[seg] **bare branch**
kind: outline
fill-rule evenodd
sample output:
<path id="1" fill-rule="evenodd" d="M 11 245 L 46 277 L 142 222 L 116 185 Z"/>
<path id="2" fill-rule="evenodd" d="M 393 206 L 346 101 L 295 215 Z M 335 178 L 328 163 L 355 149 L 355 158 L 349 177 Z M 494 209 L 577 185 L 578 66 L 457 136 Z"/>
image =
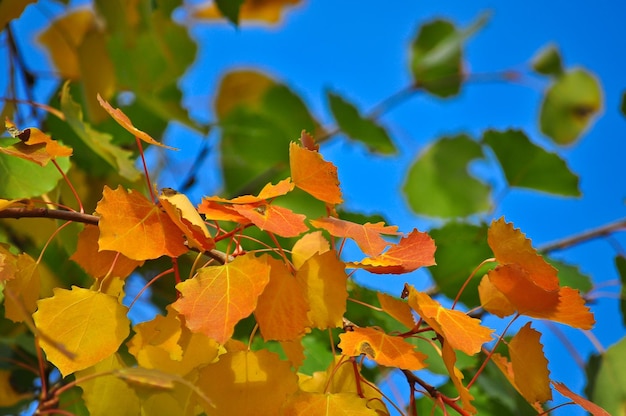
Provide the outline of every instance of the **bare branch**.
<path id="1" fill-rule="evenodd" d="M 606 236 L 618 231 L 626 230 L 626 218 L 583 232 L 579 234 L 549 243 L 543 246 L 539 247 L 538 251 L 545 253 L 560 250 L 594 239 Z"/>

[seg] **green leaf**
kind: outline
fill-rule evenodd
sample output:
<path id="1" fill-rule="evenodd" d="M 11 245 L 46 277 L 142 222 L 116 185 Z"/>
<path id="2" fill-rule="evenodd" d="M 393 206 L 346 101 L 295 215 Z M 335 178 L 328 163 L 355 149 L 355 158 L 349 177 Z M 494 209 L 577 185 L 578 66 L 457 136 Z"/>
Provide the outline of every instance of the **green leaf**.
<path id="1" fill-rule="evenodd" d="M 622 113 L 622 115 L 626 116 L 626 91 L 624 94 L 623 92 L 622 99 L 620 109 Z"/>
<path id="2" fill-rule="evenodd" d="M 591 401 L 605 409 L 610 415 L 623 415 L 626 408 L 626 372 L 622 370 L 626 369 L 626 336 L 607 349 L 605 353 L 600 356 L 595 356 L 591 358 L 587 366 L 588 384 L 586 392 Z"/>
<path id="3" fill-rule="evenodd" d="M 122 176 L 132 181 L 137 180 L 140 175 L 134 166 L 133 153 L 111 143 L 113 137 L 108 134 L 100 132 L 92 128 L 90 124 L 84 122 L 82 109 L 78 104 L 74 102 L 69 91 L 69 84 L 65 83 L 61 90 L 61 108 L 66 118 L 66 120 L 76 134 L 85 145 L 109 164 L 117 172 Z"/>
<path id="4" fill-rule="evenodd" d="M 490 205 L 490 187 L 477 180 L 468 173 L 468 164 L 473 160 L 483 157 L 481 146 L 466 135 L 460 135 L 452 138 L 443 138 L 436 141 L 422 153 L 411 167 L 406 178 L 403 188 L 410 206 L 417 214 L 443 218 L 462 217 L 488 210 Z"/>
<path id="5" fill-rule="evenodd" d="M 412 44 L 411 55 L 411 70 L 417 86 L 423 87 L 427 91 L 442 98 L 454 95 L 459 92 L 463 76 L 462 69 L 462 43 L 486 23 L 487 17 L 483 15 L 467 29 L 462 31 L 457 30 L 453 24 L 445 20 L 435 20 L 422 26 Z"/>
<path id="6" fill-rule="evenodd" d="M 593 75 L 582 69 L 574 69 L 557 78 L 548 90 L 543 100 L 540 112 L 540 125 L 541 131 L 559 145 L 566 145 L 574 143 L 588 126 L 592 118 L 600 109 L 602 105 L 602 92 L 600 84 Z"/>
<path id="7" fill-rule="evenodd" d="M 591 279 L 589 276 L 582 273 L 577 266 L 569 265 L 558 260 L 551 259 L 546 257 L 545 260 L 558 270 L 558 277 L 561 286 L 567 286 L 579 290 L 583 293 L 589 292 L 593 287 Z"/>
<path id="8" fill-rule="evenodd" d="M 508 183 L 513 187 L 527 188 L 564 196 L 581 196 L 578 186 L 578 177 L 570 171 L 564 160 L 554 153 L 549 152 L 531 142 L 523 131 L 517 130 L 498 131 L 490 130 L 483 135 L 483 142 L 490 146 L 493 150 L 503 170 Z"/>
<path id="9" fill-rule="evenodd" d="M 554 45 L 551 44 L 541 49 L 533 59 L 532 64 L 533 69 L 540 74 L 552 76 L 559 76 L 563 74 L 564 70 L 562 64 L 562 60 L 558 48 Z"/>
<path id="10" fill-rule="evenodd" d="M 4 154 L 0 154 L 0 195 L 6 199 L 18 199 L 39 196 L 54 189 L 61 178 L 61 175 L 52 162 L 43 167 L 26 160 Z M 70 166 L 69 157 L 64 157 L 55 159 L 65 174 Z"/>
<path id="11" fill-rule="evenodd" d="M 435 256 L 437 265 L 430 267 L 429 270 L 435 282 L 442 293 L 452 300 L 456 297 L 459 290 L 472 273 L 481 262 L 494 256 L 487 242 L 487 232 L 488 228 L 485 223 L 478 226 L 466 223 L 456 222 L 449 222 L 440 228 L 429 231 L 429 235 L 436 241 L 437 249 Z M 480 302 L 477 289 L 481 278 L 487 268 L 483 267 L 471 280 L 461 295 L 460 301 L 469 307 L 479 306 Z"/>
<path id="12" fill-rule="evenodd" d="M 373 120 L 363 117 L 355 106 L 340 96 L 328 91 L 327 95 L 329 102 L 331 111 L 340 129 L 349 137 L 363 143 L 372 151 L 387 154 L 395 154 L 396 150 L 389 136 L 384 128 L 379 125 Z"/>
<path id="13" fill-rule="evenodd" d="M 621 294 L 620 307 L 622 316 L 622 320 L 626 326 L 626 258 L 622 255 L 618 255 L 615 259 L 616 268 L 620 276 L 621 286 Z"/>
<path id="14" fill-rule="evenodd" d="M 245 0 L 216 0 L 215 3 L 221 14 L 223 15 L 236 26 L 238 25 L 239 21 L 239 14 L 240 8 L 244 1 Z"/>

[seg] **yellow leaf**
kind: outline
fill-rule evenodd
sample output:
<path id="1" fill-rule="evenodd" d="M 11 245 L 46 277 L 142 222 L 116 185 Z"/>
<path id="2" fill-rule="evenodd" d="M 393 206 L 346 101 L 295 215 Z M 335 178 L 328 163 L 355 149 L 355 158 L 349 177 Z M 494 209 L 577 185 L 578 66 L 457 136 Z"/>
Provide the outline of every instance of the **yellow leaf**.
<path id="1" fill-rule="evenodd" d="M 291 175 L 294 185 L 321 201 L 331 204 L 339 204 L 343 202 L 337 172 L 337 168 L 330 162 L 324 160 L 320 153 L 306 149 L 298 145 L 294 142 L 290 142 L 289 155 Z"/>
<path id="2" fill-rule="evenodd" d="M 442 358 L 450 376 L 450 378 L 459 393 L 463 407 L 463 409 L 471 414 L 476 414 L 477 410 L 471 403 L 474 398 L 469 391 L 469 389 L 463 385 L 462 381 L 464 377 L 463 373 L 455 366 L 456 360 L 456 354 L 451 345 L 446 342 L 444 342 L 442 346 Z"/>
<path id="3" fill-rule="evenodd" d="M 309 258 L 296 273 L 296 277 L 305 290 L 309 305 L 308 317 L 312 326 L 321 329 L 340 327 L 344 324 L 342 319 L 346 309 L 346 303 L 348 295 L 346 288 L 347 277 L 344 263 L 337 258 L 337 254 L 334 250 L 321 254 L 316 254 Z"/>
<path id="4" fill-rule="evenodd" d="M 20 393 L 14 390 L 11 381 L 12 372 L 4 369 L 0 369 L 0 408 L 13 406 L 22 400 L 29 398 L 32 400 L 34 397 L 29 393 Z"/>
<path id="5" fill-rule="evenodd" d="M 225 265 L 204 267 L 198 270 L 196 276 L 181 283 L 176 286 L 182 295 L 172 306 L 185 317 L 186 326 L 193 332 L 200 332 L 222 344 L 226 342 L 233 334 L 236 323 L 249 315 L 255 310 L 259 296 L 269 281 L 270 268 L 267 262 L 267 256 L 257 258 L 251 253 L 236 258 Z"/>
<path id="6" fill-rule="evenodd" d="M 367 400 L 354 393 L 338 393 L 334 394 L 322 393 L 299 393 L 286 403 L 286 405 L 281 414 L 285 416 L 333 415 L 334 416 L 375 416 L 379 414 L 373 409 L 369 408 Z"/>
<path id="7" fill-rule="evenodd" d="M 538 402 L 542 403 L 551 400 L 552 396 L 549 377 L 548 362 L 543 352 L 543 347 L 540 341 L 541 333 L 531 328 L 530 321 L 517 333 L 509 343 L 509 351 L 515 383 L 523 397 L 531 404 Z"/>
<path id="8" fill-rule="evenodd" d="M 323 236 L 322 231 L 314 231 L 316 232 L 307 233 L 295 243 L 291 251 L 293 264 L 296 269 L 299 269 L 304 263 L 304 262 L 317 253 L 321 254 L 330 250 L 330 244 Z"/>
<path id="9" fill-rule="evenodd" d="M 40 292 L 40 278 L 36 263 L 29 255 L 24 253 L 15 257 L 15 263 L 7 267 L 15 267 L 14 277 L 5 283 L 4 287 L 5 301 L 4 305 L 5 309 L 5 317 L 15 322 L 22 322 L 27 319 L 31 318 L 28 316 L 36 310 Z"/>
<path id="10" fill-rule="evenodd" d="M 223 119 L 234 109 L 239 106 L 245 106 L 253 108 L 257 108 L 261 105 L 262 98 L 269 89 L 277 83 L 264 74 L 256 71 L 248 70 L 238 70 L 230 72 L 223 77 L 219 85 L 218 91 L 215 102 L 215 110 L 219 119 Z"/>
<path id="11" fill-rule="evenodd" d="M 122 306 L 115 297 L 74 286 L 69 290 L 55 287 L 53 297 L 37 301 L 38 309 L 33 316 L 36 327 L 54 341 L 63 345 L 65 349 L 74 354 L 74 357 L 69 357 L 47 338 L 42 338 L 40 343 L 47 356 L 48 360 L 54 364 L 64 376 L 91 366 L 110 356 L 117 351 L 120 345 L 129 334 L 129 321 L 126 315 L 127 308 Z"/>
<path id="12" fill-rule="evenodd" d="M 487 311 L 501 318 L 508 316 L 514 313 L 516 309 L 502 293 L 493 285 L 486 274 L 481 280 L 478 289 L 480 299 L 482 307 Z"/>
<path id="13" fill-rule="evenodd" d="M 303 363 L 305 359 L 304 348 L 302 344 L 302 338 L 299 338 L 295 340 L 285 341 L 280 341 L 280 344 L 287 358 L 292 364 L 295 369 L 299 368 Z"/>
<path id="14" fill-rule="evenodd" d="M 239 13 L 239 21 L 259 21 L 271 24 L 276 24 L 280 21 L 283 9 L 293 5 L 298 4 L 301 0 L 246 0 L 241 6 Z M 221 18 L 222 14 L 213 2 L 196 10 L 193 15 L 195 18 L 206 19 L 214 19 Z"/>
<path id="15" fill-rule="evenodd" d="M 215 405 L 215 409 L 205 409 L 209 414 L 230 415 L 237 415 L 274 416 L 280 414 L 279 410 L 289 395 L 295 393 L 298 389 L 298 378 L 292 370 L 289 362 L 280 360 L 277 355 L 266 350 L 252 351 L 229 352 L 220 356 L 218 362 L 206 366 L 200 370 L 197 385 L 211 401 Z"/>
<path id="16" fill-rule="evenodd" d="M 306 332 L 308 322 L 307 313 L 309 309 L 306 297 L 302 287 L 283 262 L 272 258 L 268 258 L 270 268 L 270 280 L 258 300 L 255 316 L 264 340 L 276 340 L 285 341 L 297 339 Z"/>
<path id="17" fill-rule="evenodd" d="M 406 328 L 411 329 L 416 325 L 411 308 L 407 302 L 384 293 L 378 292 L 377 296 L 383 310 L 388 314 L 403 324 Z"/>
<path id="18" fill-rule="evenodd" d="M 362 328 L 356 327 L 352 330 L 339 335 L 341 341 L 338 346 L 346 356 L 357 356 L 364 354 L 369 358 L 381 365 L 409 370 L 419 370 L 426 367 L 424 360 L 428 357 L 420 352 L 416 351 L 414 346 L 408 343 L 402 337 L 391 336 L 372 328 Z"/>
<path id="19" fill-rule="evenodd" d="M 202 251 L 208 251 L 214 248 L 215 244 L 209 232 L 205 223 L 195 208 L 186 196 L 170 188 L 164 188 L 159 198 L 161 204 L 172 221 L 179 227 L 186 237 L 189 248 L 190 247 L 196 248 Z"/>
<path id="20" fill-rule="evenodd" d="M 14 278 L 17 272 L 17 256 L 9 251 L 10 246 L 4 243 L 0 243 L 0 283 L 3 283 Z"/>

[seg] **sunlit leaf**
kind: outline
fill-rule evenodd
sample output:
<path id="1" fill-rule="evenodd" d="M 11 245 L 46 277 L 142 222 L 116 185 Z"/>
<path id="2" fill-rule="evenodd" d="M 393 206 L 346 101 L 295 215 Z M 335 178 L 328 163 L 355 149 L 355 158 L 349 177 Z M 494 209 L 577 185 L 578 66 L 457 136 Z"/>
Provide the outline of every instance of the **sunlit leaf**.
<path id="1" fill-rule="evenodd" d="M 522 130 L 509 130 L 501 132 L 489 129 L 483 136 L 483 141 L 492 148 L 503 170 L 509 186 L 527 188 L 564 196 L 581 196 L 578 177 L 570 171 L 565 161 L 555 153 L 548 152 L 543 148 L 532 143 Z"/>
<path id="2" fill-rule="evenodd" d="M 411 329 L 415 326 L 416 323 L 411 309 L 407 302 L 384 293 L 378 292 L 377 296 L 383 310 L 391 316 L 403 324 L 406 328 Z"/>
<path id="3" fill-rule="evenodd" d="M 523 326 L 509 343 L 509 350 L 514 378 L 515 384 L 524 398 L 530 403 L 540 402 L 541 403 L 551 400 L 552 396 L 550 385 L 550 373 L 548 369 L 548 363 L 543 351 L 543 346 L 540 342 L 541 333 L 531 328 L 530 322 Z"/>
<path id="4" fill-rule="evenodd" d="M 356 107 L 339 95 L 329 92 L 327 94 L 331 111 L 339 127 L 347 136 L 364 144 L 371 150 L 379 153 L 388 154 L 396 153 L 396 150 L 386 130 L 373 120 L 362 116 Z"/>
<path id="5" fill-rule="evenodd" d="M 402 338 L 388 335 L 381 331 L 370 328 L 362 328 L 356 327 L 351 330 L 339 335 L 341 341 L 338 346 L 342 351 L 344 355 L 353 356 L 357 356 L 364 354 L 369 358 L 381 365 L 409 370 L 418 370 L 425 367 L 424 361 L 427 357 L 422 352 L 416 351 L 413 345 L 408 343 Z"/>
<path id="6" fill-rule="evenodd" d="M 474 398 L 467 387 L 463 383 L 464 375 L 456 366 L 457 357 L 452 345 L 446 342 L 444 342 L 442 346 L 442 358 L 447 369 L 451 380 L 456 388 L 458 392 L 464 409 L 471 414 L 475 414 L 478 412 L 472 403 Z"/>
<path id="7" fill-rule="evenodd" d="M 501 318 L 511 315 L 516 311 L 515 306 L 508 300 L 506 296 L 495 287 L 491 282 L 488 276 L 484 275 L 478 287 L 481 306 L 487 311 Z"/>
<path id="8" fill-rule="evenodd" d="M 172 257 L 177 257 L 189 250 L 184 244 L 183 233 L 172 221 L 167 214 L 161 211 L 158 206 L 152 203 L 134 189 L 127 193 L 120 185 L 115 191 L 105 186 L 102 199 L 96 207 L 96 212 L 100 217 L 99 225 L 100 231 L 99 244 L 100 250 L 108 250 L 120 252 L 127 257 L 138 261 L 157 258 L 164 255 Z"/>
<path id="9" fill-rule="evenodd" d="M 41 331 L 63 346 L 75 356 L 70 357 L 47 339 L 42 337 L 40 343 L 48 358 L 59 370 L 63 376 L 89 367 L 101 361 L 116 352 L 121 344 L 128 335 L 130 322 L 126 316 L 127 308 L 121 305 L 116 297 L 74 286 L 70 290 L 55 288 L 53 297 L 37 301 L 38 309 L 33 315 L 37 329 Z"/>
<path id="10" fill-rule="evenodd" d="M 176 285 L 182 296 L 172 306 L 184 316 L 187 327 L 194 332 L 199 332 L 223 344 L 233 335 L 235 324 L 252 313 L 257 305 L 258 298 L 270 280 L 270 267 L 265 257 L 255 257 L 252 253 L 236 258 L 225 265 L 204 267 L 198 270 L 196 276 Z"/>
<path id="11" fill-rule="evenodd" d="M 223 198 L 218 196 L 206 197 L 203 198 L 203 202 L 208 201 L 232 204 L 249 204 L 247 205 L 271 202 L 272 199 L 286 194 L 294 189 L 294 185 L 289 177 L 277 183 L 276 185 L 269 183 L 265 185 L 258 195 L 246 195 L 240 196 L 230 199 Z"/>
<path id="12" fill-rule="evenodd" d="M 330 204 L 338 204 L 343 202 L 337 174 L 337 169 L 332 163 L 325 161 L 319 153 L 304 148 L 292 142 L 289 148 L 289 159 L 292 179 L 296 187 L 301 189 L 320 200 Z"/>
<path id="13" fill-rule="evenodd" d="M 332 217 L 326 217 L 309 221 L 313 226 L 324 229 L 334 236 L 344 238 L 349 238 L 355 241 L 359 247 L 366 255 L 373 256 L 379 255 L 387 246 L 392 244 L 384 239 L 380 235 L 398 235 L 397 226 L 386 226 L 382 223 L 370 224 L 371 223 L 359 224 Z"/>
<path id="14" fill-rule="evenodd" d="M 611 416 L 608 412 L 596 404 L 573 392 L 564 384 L 560 382 L 554 382 L 553 384 L 556 390 L 564 396 L 570 399 L 587 411 L 593 416 Z"/>
<path id="15" fill-rule="evenodd" d="M 552 76 L 559 76 L 563 74 L 564 70 L 561 57 L 557 46 L 553 44 L 549 44 L 543 48 L 533 57 L 532 64 L 533 69 L 540 74 Z"/>
<path id="16" fill-rule="evenodd" d="M 283 237 L 295 237 L 309 230 L 304 221 L 307 217 L 301 214 L 297 214 L 290 210 L 279 206 L 262 204 L 260 205 L 233 205 L 233 209 L 258 227 L 259 229 L 273 233 Z"/>
<path id="17" fill-rule="evenodd" d="M 250 21 L 261 22 L 274 25 L 279 23 L 283 14 L 283 10 L 299 3 L 301 0 L 251 0 L 245 1 L 241 0 L 227 1 L 218 1 L 199 7 L 194 11 L 193 16 L 198 19 L 206 19 L 211 20 L 226 17 L 235 24 Z"/>
<path id="18" fill-rule="evenodd" d="M 283 411 L 283 415 L 296 416 L 319 415 L 354 416 L 375 416 L 379 414 L 373 409 L 367 407 L 368 403 L 366 399 L 362 398 L 356 393 L 319 393 L 300 393 L 296 395 L 288 401 Z"/>
<path id="19" fill-rule="evenodd" d="M 22 322 L 30 319 L 30 315 L 36 310 L 40 292 L 41 281 L 36 262 L 32 257 L 25 253 L 13 257 L 9 257 L 9 253 L 5 251 L 4 256 L 7 268 L 6 272 L 11 273 L 12 277 L 4 284 L 4 313 L 6 318 L 16 322 Z M 4 267 L 0 267 L 0 271 L 4 273 Z"/>
<path id="20" fill-rule="evenodd" d="M 209 251 L 215 247 L 215 243 L 208 230 L 206 225 L 195 208 L 186 196 L 170 188 L 164 188 L 159 196 L 159 201 L 172 221 L 179 227 L 186 237 L 188 246 L 203 251 Z"/>
<path id="21" fill-rule="evenodd" d="M 558 77 L 547 91 L 540 110 L 540 123 L 541 131 L 559 145 L 568 145 L 574 143 L 588 127 L 592 120 L 593 116 L 599 112 L 602 106 L 602 92 L 601 87 L 596 77 L 582 69 L 573 69 Z"/>
<path id="22" fill-rule="evenodd" d="M 49 161 L 61 157 L 72 156 L 72 149 L 57 142 L 37 128 L 29 128 L 22 130 L 18 130 L 14 124 L 7 119 L 5 122 L 5 126 L 12 136 L 21 140 L 14 144 L 4 147 L 0 147 L 0 151 L 4 153 L 37 163 L 41 166 L 46 166 Z"/>
<path id="23" fill-rule="evenodd" d="M 303 235 L 294 245 L 291 251 L 292 257 L 292 261 L 296 269 L 299 269 L 304 263 L 304 262 L 317 253 L 321 254 L 330 250 L 330 244 L 323 235 L 321 231 L 315 231 Z"/>
<path id="24" fill-rule="evenodd" d="M 468 166 L 472 161 L 483 157 L 481 146 L 467 136 L 463 135 L 455 137 L 439 139 L 421 153 L 408 171 L 403 187 L 409 205 L 417 214 L 435 217 L 449 218 L 466 216 L 488 210 L 490 205 L 490 187 L 476 179 L 468 173 Z"/>
<path id="25" fill-rule="evenodd" d="M 205 198 L 199 206 L 198 211 L 201 215 L 202 213 L 207 220 L 227 221 L 236 222 L 243 225 L 250 222 L 247 218 L 237 212 L 232 205 L 225 205 Z"/>

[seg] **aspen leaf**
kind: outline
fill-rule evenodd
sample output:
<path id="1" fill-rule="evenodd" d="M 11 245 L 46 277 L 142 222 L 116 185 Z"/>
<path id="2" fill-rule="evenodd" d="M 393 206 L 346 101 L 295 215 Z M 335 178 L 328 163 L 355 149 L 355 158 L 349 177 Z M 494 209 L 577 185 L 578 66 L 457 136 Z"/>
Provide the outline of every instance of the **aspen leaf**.
<path id="1" fill-rule="evenodd" d="M 14 207 L 26 207 L 33 204 L 30 201 L 22 199 L 13 199 L 9 200 L 5 199 L 0 199 L 0 211 L 1 211 L 7 208 Z"/>
<path id="2" fill-rule="evenodd" d="M 10 22 L 14 19 L 19 18 L 22 14 L 25 8 L 30 4 L 36 2 L 36 0 L 16 0 L 18 1 L 4 2 L 0 2 L 0 31 L 3 31 L 8 24 Z M 6 405 L 0 404 L 0 406 L 9 406 L 8 404 Z M 0 383 L 1 386 L 4 383 Z"/>
<path id="3" fill-rule="evenodd" d="M 287 358 L 292 364 L 295 369 L 299 368 L 303 363 L 305 359 L 304 348 L 302 344 L 302 337 L 297 339 L 288 341 L 281 341 L 279 342 Z"/>
<path id="4" fill-rule="evenodd" d="M 369 358 L 381 365 L 409 370 L 418 370 L 426 367 L 424 360 L 428 357 L 420 352 L 416 351 L 414 346 L 406 342 L 403 338 L 388 335 L 381 331 L 376 330 L 372 328 L 362 328 L 356 327 L 352 330 L 339 335 L 341 341 L 338 346 L 342 351 L 344 355 L 353 356 L 357 356 L 364 354 Z"/>
<path id="5" fill-rule="evenodd" d="M 128 258 L 139 261 L 158 258 L 164 255 L 172 257 L 177 257 L 189 250 L 184 243 L 182 232 L 170 218 L 156 206 L 135 190 L 128 192 L 119 186 L 115 191 L 105 186 L 102 200 L 97 203 L 96 212 L 100 217 L 99 226 L 100 230 L 99 245 L 100 249 L 120 252 Z"/>
<path id="6" fill-rule="evenodd" d="M 4 303 L 5 313 L 5 317 L 15 322 L 23 322 L 30 319 L 29 315 L 33 313 L 37 307 L 37 302 L 39 298 L 40 286 L 40 278 L 35 260 L 27 254 L 24 253 L 12 258 L 5 255 L 5 259 L 7 259 L 7 271 L 11 271 L 14 273 L 12 278 L 5 283 L 4 289 L 5 299 Z"/>
<path id="7" fill-rule="evenodd" d="M 97 97 L 99 103 L 116 122 L 135 137 L 147 143 L 172 150 L 179 150 L 156 141 L 148 134 L 136 128 L 120 108 L 114 108 L 98 94 Z"/>
<path id="8" fill-rule="evenodd" d="M 226 221 L 236 222 L 242 224 L 247 224 L 251 222 L 247 218 L 240 214 L 231 206 L 226 206 L 214 201 L 208 200 L 205 198 L 199 206 L 198 211 L 199 213 L 204 215 L 207 220 Z"/>
<path id="9" fill-rule="evenodd" d="M 379 274 L 397 274 L 408 273 L 417 269 L 423 266 L 431 266 L 436 264 L 434 256 L 436 248 L 435 244 L 431 237 L 426 233 L 419 232 L 415 229 L 407 236 L 402 238 L 398 244 L 394 245 L 384 253 L 375 257 L 363 259 L 360 263 L 350 263 L 351 266 L 362 268 L 372 273 Z"/>
<path id="10" fill-rule="evenodd" d="M 487 311 L 501 318 L 513 314 L 516 310 L 515 308 L 503 294 L 492 284 L 487 275 L 484 275 L 478 287 L 479 295 L 482 307 Z"/>
<path id="11" fill-rule="evenodd" d="M 416 324 L 410 307 L 407 302 L 384 293 L 378 292 L 377 296 L 380 303 L 381 307 L 385 312 L 404 325 L 409 329 L 412 329 Z"/>
<path id="12" fill-rule="evenodd" d="M 313 226 L 324 229 L 332 235 L 336 237 L 349 238 L 353 239 L 364 253 L 369 256 L 378 256 L 385 248 L 392 244 L 382 238 L 380 234 L 389 235 L 398 235 L 397 226 L 385 226 L 383 222 L 372 224 L 370 223 L 360 224 L 332 217 L 327 217 L 309 221 Z"/>
<path id="13" fill-rule="evenodd" d="M 224 344 L 233 334 L 235 324 L 252 313 L 256 307 L 258 298 L 269 281 L 270 267 L 265 256 L 257 258 L 252 253 L 236 258 L 225 265 L 204 267 L 198 270 L 196 276 L 181 283 L 176 286 L 183 296 L 173 303 L 173 307 L 184 316 L 187 327 L 194 332 L 199 332 L 215 340 L 220 344 Z"/>
<path id="14" fill-rule="evenodd" d="M 296 277 L 304 289 L 307 297 L 310 309 L 308 315 L 312 327 L 323 329 L 343 326 L 342 318 L 346 310 L 346 302 L 348 295 L 346 288 L 347 277 L 344 263 L 338 259 L 335 251 L 329 251 L 322 254 L 316 254 L 307 260 L 296 273 Z"/>
<path id="15" fill-rule="evenodd" d="M 231 199 L 227 199 L 216 196 L 208 197 L 203 198 L 203 201 L 211 201 L 232 204 L 248 204 L 265 203 L 272 199 L 286 194 L 293 190 L 295 185 L 289 178 L 280 181 L 275 185 L 270 183 L 266 184 L 259 193 L 258 195 L 245 195 L 236 197 Z"/>
<path id="16" fill-rule="evenodd" d="M 263 204 L 261 205 L 233 205 L 234 210 L 254 224 L 261 230 L 273 233 L 283 237 L 296 237 L 309 229 L 304 223 L 306 216 L 295 213 L 289 209 L 277 206 Z"/>
<path id="17" fill-rule="evenodd" d="M 215 247 L 215 243 L 210 234 L 204 222 L 195 208 L 186 196 L 170 188 L 164 188 L 159 196 L 159 201 L 172 221 L 181 229 L 187 239 L 188 246 L 204 251 L 209 251 Z"/>
<path id="18" fill-rule="evenodd" d="M 266 415 L 271 416 L 280 414 L 279 410 L 289 395 L 298 391 L 297 376 L 292 370 L 289 362 L 280 360 L 277 355 L 266 350 L 252 351 L 229 352 L 220 356 L 219 361 L 209 365 L 200 370 L 197 385 L 211 401 L 215 407 L 213 411 L 206 409 L 208 414 L 231 415 Z"/>
<path id="19" fill-rule="evenodd" d="M 0 283 L 3 283 L 14 278 L 17 271 L 17 256 L 10 252 L 8 244 L 0 243 Z"/>
<path id="20" fill-rule="evenodd" d="M 12 406 L 16 404 L 22 400 L 29 399 L 33 398 L 32 394 L 27 392 L 18 392 L 12 385 L 11 381 L 12 375 L 12 371 L 0 369 L 0 408 L 8 407 Z"/>
<path id="21" fill-rule="evenodd" d="M 12 122 L 7 119 L 5 121 L 5 127 L 14 138 L 20 139 L 20 142 L 4 147 L 0 147 L 0 152 L 34 162 L 41 166 L 46 166 L 49 161 L 61 157 L 66 157 L 72 155 L 73 151 L 71 148 L 63 145 L 38 129 L 33 127 L 19 131 Z"/>
<path id="22" fill-rule="evenodd" d="M 433 329 L 445 339 L 445 343 L 458 350 L 470 355 L 480 352 L 482 345 L 492 339 L 491 334 L 493 330 L 480 325 L 480 319 L 472 318 L 460 311 L 445 308 L 427 294 L 416 290 L 412 287 L 408 285 L 409 291 L 408 303 Z"/>
<path id="23" fill-rule="evenodd" d="M 564 396 L 570 399 L 587 411 L 593 416 L 611 416 L 608 412 L 601 407 L 596 404 L 573 392 L 564 384 L 560 382 L 554 382 L 553 384 L 556 390 Z"/>
<path id="24" fill-rule="evenodd" d="M 442 346 L 442 357 L 449 374 L 451 380 L 459 393 L 460 398 L 463 405 L 463 409 L 472 414 L 476 414 L 477 410 L 471 403 L 474 398 L 467 387 L 462 382 L 464 375 L 456 366 L 456 353 L 453 349 L 454 347 L 447 342 L 444 342 Z"/>
<path id="25" fill-rule="evenodd" d="M 317 152 L 306 149 L 292 142 L 289 148 L 289 155 L 291 174 L 294 185 L 321 201 L 331 204 L 338 204 L 343 202 L 337 173 L 337 169 L 332 163 L 325 161 L 321 155 Z"/>
<path id="26" fill-rule="evenodd" d="M 53 297 L 37 301 L 38 309 L 33 315 L 36 327 L 62 345 L 75 356 L 69 357 L 46 338 L 42 338 L 40 343 L 48 358 L 59 370 L 63 376 L 67 375 L 94 365 L 117 351 L 120 345 L 129 334 L 129 321 L 126 315 L 127 309 L 118 302 L 117 298 L 98 292 L 73 286 L 71 290 L 57 288 L 53 289 Z"/>
<path id="27" fill-rule="evenodd" d="M 302 130 L 300 140 L 302 147 L 309 150 L 314 151 L 319 151 L 319 144 L 317 144 L 313 136 L 304 130 Z"/>
<path id="28" fill-rule="evenodd" d="M 304 262 L 317 253 L 321 254 L 330 250 L 330 244 L 324 237 L 321 231 L 315 231 L 306 234 L 295 243 L 291 251 L 292 257 L 292 261 L 296 269 L 299 269 L 304 263 Z"/>
<path id="29" fill-rule="evenodd" d="M 531 404 L 538 402 L 542 403 L 551 400 L 552 396 L 549 377 L 548 362 L 543 352 L 543 347 L 540 341 L 541 333 L 531 328 L 530 322 L 523 326 L 509 343 L 509 351 L 515 384 L 524 398 Z"/>
<path id="30" fill-rule="evenodd" d="M 309 309 L 307 300 L 303 289 L 284 263 L 272 258 L 268 258 L 268 262 L 271 268 L 269 282 L 260 296 L 255 312 L 255 316 L 264 340 L 277 340 L 284 341 L 297 339 L 304 334 L 308 323 L 307 313 Z"/>
<path id="31" fill-rule="evenodd" d="M 254 1 L 244 1 L 239 9 L 238 18 L 239 21 L 259 21 L 271 24 L 276 24 L 280 22 L 283 10 L 292 5 L 298 4 L 301 0 L 256 0 Z M 223 12 L 218 6 L 215 1 L 195 10 L 193 17 L 203 19 L 207 19 L 211 20 L 224 17 Z"/>
<path id="32" fill-rule="evenodd" d="M 325 393 L 299 393 L 291 398 L 286 404 L 282 414 L 286 416 L 328 415 L 339 416 L 375 416 L 379 414 L 376 410 L 369 408 L 367 400 L 354 393 L 337 393 L 333 394 Z"/>
<path id="33" fill-rule="evenodd" d="M 512 364 L 507 358 L 498 353 L 494 353 L 491 358 L 492 362 L 496 365 L 503 374 L 514 388 L 516 389 L 518 393 L 522 394 L 519 388 L 515 382 L 513 369 Z M 533 402 L 535 403 L 531 403 L 532 407 L 538 412 L 544 411 L 538 402 Z"/>
<path id="34" fill-rule="evenodd" d="M 105 250 L 99 251 L 98 241 L 100 233 L 98 227 L 93 225 L 86 225 L 78 237 L 77 250 L 70 258 L 78 264 L 91 276 L 97 279 L 105 277 L 110 271 L 110 275 L 122 278 L 126 278 L 138 267 L 142 266 L 144 262 L 130 259 L 118 252 Z"/>

